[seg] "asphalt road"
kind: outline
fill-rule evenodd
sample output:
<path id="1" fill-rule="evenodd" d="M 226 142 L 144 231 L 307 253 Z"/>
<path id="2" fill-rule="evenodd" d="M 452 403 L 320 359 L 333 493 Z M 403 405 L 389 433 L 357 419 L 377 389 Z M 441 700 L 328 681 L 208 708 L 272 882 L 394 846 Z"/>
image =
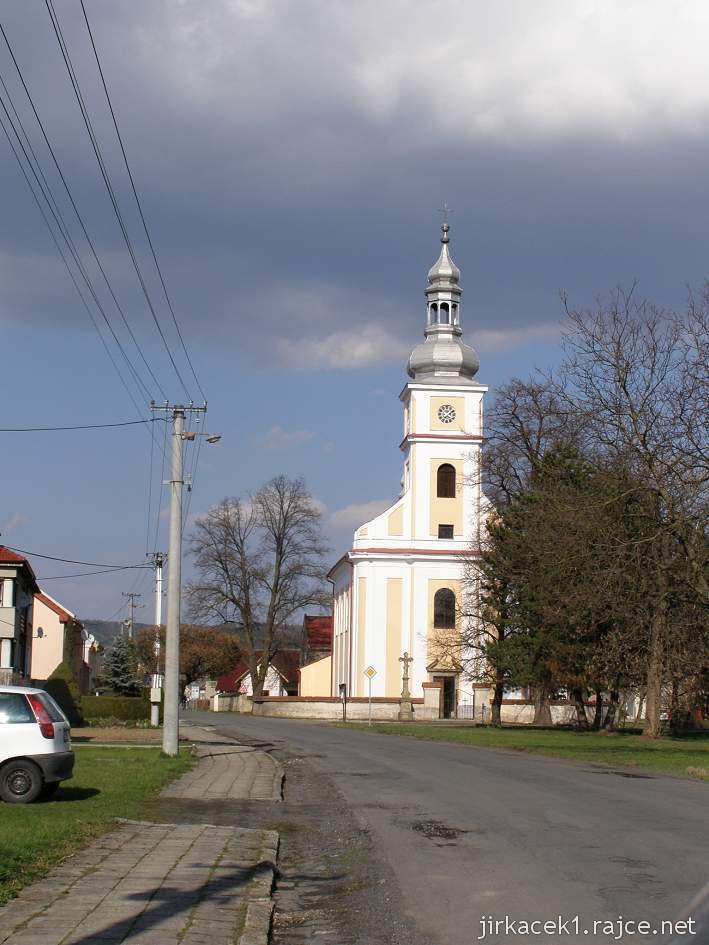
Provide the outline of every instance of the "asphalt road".
<path id="1" fill-rule="evenodd" d="M 322 791 L 327 791 L 329 778 L 373 836 L 397 879 L 404 908 L 425 941 L 434 945 L 471 945 L 477 941 L 506 943 L 609 942 L 614 936 L 591 932 L 593 920 L 647 920 L 658 930 L 660 921 L 677 919 L 709 878 L 709 785 L 662 776 L 638 775 L 540 757 L 337 728 L 319 723 L 211 714 L 209 722 L 230 735 L 242 734 L 277 745 L 308 760 L 323 774 Z M 579 915 L 579 936 L 573 931 L 524 937 L 503 931 L 483 934 L 481 918 L 553 921 L 559 914 L 566 920 Z M 665 941 L 665 935 L 631 935 L 618 937 L 620 942 Z M 688 945 L 709 941 L 702 936 L 684 935 Z"/>

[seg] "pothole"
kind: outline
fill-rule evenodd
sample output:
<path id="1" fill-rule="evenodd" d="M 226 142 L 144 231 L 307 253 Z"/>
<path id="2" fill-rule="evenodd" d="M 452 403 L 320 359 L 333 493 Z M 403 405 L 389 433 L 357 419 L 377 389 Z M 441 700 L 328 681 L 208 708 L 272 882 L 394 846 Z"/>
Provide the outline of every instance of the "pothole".
<path id="1" fill-rule="evenodd" d="M 415 831 L 424 835 L 429 839 L 434 839 L 455 840 L 470 831 L 465 829 L 452 827 L 448 826 L 437 820 L 429 820 L 425 821 L 415 821 L 411 824 L 411 828 Z"/>
<path id="2" fill-rule="evenodd" d="M 654 779 L 654 776 L 647 774 L 635 773 L 609 769 L 611 770 L 603 770 L 595 773 L 608 774 L 631 779 Z"/>

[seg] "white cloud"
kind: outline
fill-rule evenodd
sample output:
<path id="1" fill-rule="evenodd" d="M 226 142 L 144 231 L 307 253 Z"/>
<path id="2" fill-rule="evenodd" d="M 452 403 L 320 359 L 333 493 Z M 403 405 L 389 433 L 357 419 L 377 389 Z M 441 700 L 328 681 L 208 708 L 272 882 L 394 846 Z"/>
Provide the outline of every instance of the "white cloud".
<path id="1" fill-rule="evenodd" d="M 479 352 L 494 352 L 511 350 L 538 341 L 543 342 L 557 340 L 560 334 L 560 323 L 544 323 L 539 325 L 523 326 L 517 328 L 503 329 L 485 329 L 473 332 L 471 338 L 472 343 Z"/>
<path id="2" fill-rule="evenodd" d="M 12 515 L 8 521 L 3 524 L 1 530 L 2 534 L 9 534 L 28 522 L 27 516 L 17 512 Z"/>
<path id="3" fill-rule="evenodd" d="M 259 440 L 260 445 L 265 449 L 270 450 L 287 450 L 296 449 L 313 441 L 317 436 L 315 432 L 307 430 L 298 430 L 288 431 L 283 429 L 280 425 L 276 424 L 269 429 Z"/>
<path id="4" fill-rule="evenodd" d="M 270 126 L 274 119 L 322 124 L 323 140 L 337 147 L 337 132 L 325 134 L 328 114 L 361 119 L 380 128 L 399 147 L 408 147 L 411 137 L 428 142 L 436 130 L 454 131 L 457 137 L 517 141 L 520 135 L 536 138 L 592 129 L 621 138 L 672 127 L 696 134 L 709 110 L 709 58 L 706 53 L 709 7 L 704 0 L 684 0 L 681 4 L 650 0 L 622 3 L 613 0 L 511 0 L 493 5 L 487 0 L 448 0 L 444 9 L 425 0 L 361 0 L 352 4 L 323 4 L 321 0 L 238 0 L 187 0 L 178 4 L 147 5 L 140 17 L 111 16 L 118 32 L 132 31 L 130 47 L 142 54 L 142 64 L 158 93 L 219 115 L 236 128 Z M 127 43 L 116 40 L 111 54 L 117 56 Z M 283 139 L 283 150 L 292 149 L 293 141 Z M 402 123 L 410 134 L 401 136 Z M 248 87 L 248 95 L 234 92 Z"/>
<path id="5" fill-rule="evenodd" d="M 276 348 L 279 359 L 284 366 L 297 369 L 322 370 L 355 369 L 400 361 L 408 355 L 412 344 L 390 333 L 381 325 L 368 323 L 349 329 L 344 329 L 322 336 L 300 338 L 296 344 L 285 338 L 276 339 Z"/>
<path id="6" fill-rule="evenodd" d="M 391 499 L 381 499 L 360 503 L 350 504 L 332 513 L 327 520 L 327 524 L 332 528 L 343 529 L 355 529 L 374 518 L 393 504 Z"/>

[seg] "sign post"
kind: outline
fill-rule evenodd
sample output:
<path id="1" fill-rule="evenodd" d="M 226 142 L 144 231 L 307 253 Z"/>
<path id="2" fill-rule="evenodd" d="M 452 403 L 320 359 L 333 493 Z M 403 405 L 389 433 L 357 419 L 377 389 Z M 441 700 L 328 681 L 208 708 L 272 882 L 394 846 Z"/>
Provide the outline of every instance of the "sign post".
<path id="1" fill-rule="evenodd" d="M 368 696 L 369 700 L 368 707 L 368 725 L 371 726 L 372 722 L 372 681 L 377 672 L 375 668 L 370 665 L 365 669 L 364 673 L 368 679 L 368 690 L 369 694 Z"/>

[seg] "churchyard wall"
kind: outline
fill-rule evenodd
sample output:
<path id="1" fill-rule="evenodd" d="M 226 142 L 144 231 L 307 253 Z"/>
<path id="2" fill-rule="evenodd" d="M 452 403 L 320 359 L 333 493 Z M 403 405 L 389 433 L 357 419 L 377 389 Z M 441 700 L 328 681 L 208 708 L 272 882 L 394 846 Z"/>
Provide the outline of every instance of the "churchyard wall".
<path id="1" fill-rule="evenodd" d="M 217 694 L 212 701 L 213 711 L 245 713 L 265 717 L 300 718 L 331 720 L 342 720 L 342 703 L 338 697 L 263 697 L 255 699 L 242 694 Z M 424 698 L 411 699 L 415 721 L 433 721 L 439 718 L 438 684 L 432 684 L 424 690 Z M 503 722 L 510 724 L 531 724 L 534 716 L 534 704 L 520 700 L 510 700 L 503 703 L 501 714 Z M 372 720 L 393 721 L 398 720 L 399 704 L 398 698 L 372 698 Z M 575 705 L 569 703 L 558 703 L 550 705 L 553 724 L 573 724 L 576 719 Z M 347 703 L 347 718 L 351 720 L 367 720 L 369 716 L 369 699 L 359 697 L 349 699 Z M 474 719 L 480 722 L 489 722 L 490 706 L 481 706 Z"/>
<path id="2" fill-rule="evenodd" d="M 338 697 L 291 697 L 285 698 L 269 697 L 254 700 L 253 714 L 258 716 L 342 720 L 342 703 Z M 394 698 L 373 698 L 371 704 L 371 716 L 373 720 L 386 721 L 397 720 L 400 704 L 399 700 Z M 355 698 L 347 700 L 347 720 L 367 720 L 369 716 L 369 700 L 365 698 Z M 418 706 L 423 707 L 423 699 L 412 699 L 415 718 Z"/>

